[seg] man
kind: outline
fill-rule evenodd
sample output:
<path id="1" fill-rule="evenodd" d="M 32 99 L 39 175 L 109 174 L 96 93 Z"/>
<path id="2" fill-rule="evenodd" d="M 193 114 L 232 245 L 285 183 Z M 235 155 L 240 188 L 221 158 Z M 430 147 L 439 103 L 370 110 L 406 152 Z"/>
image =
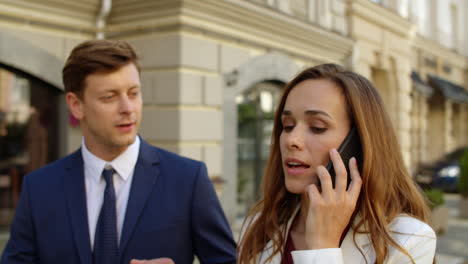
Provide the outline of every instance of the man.
<path id="1" fill-rule="evenodd" d="M 136 135 L 141 122 L 142 100 L 137 56 L 130 45 L 123 41 L 93 40 L 82 43 L 73 49 L 63 70 L 63 80 L 66 93 L 66 101 L 72 115 L 79 120 L 83 136 L 81 148 L 74 153 L 27 175 L 24 180 L 21 197 L 11 229 L 11 237 L 4 251 L 0 264 L 20 263 L 75 264 L 146 263 L 139 260 L 162 258 L 147 263 L 191 263 L 195 254 L 202 263 L 235 263 L 235 244 L 229 227 L 203 163 L 181 157 L 150 145 Z"/>

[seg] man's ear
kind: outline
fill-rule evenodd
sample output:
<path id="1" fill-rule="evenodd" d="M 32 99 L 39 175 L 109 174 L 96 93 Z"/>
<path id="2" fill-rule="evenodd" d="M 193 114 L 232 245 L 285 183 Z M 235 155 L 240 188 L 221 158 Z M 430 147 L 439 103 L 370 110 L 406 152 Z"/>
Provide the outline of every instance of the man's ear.
<path id="1" fill-rule="evenodd" d="M 66 102 L 71 113 L 76 119 L 81 121 L 83 118 L 83 108 L 82 110 L 83 102 L 81 98 L 76 94 L 72 92 L 68 92 L 66 95 Z"/>

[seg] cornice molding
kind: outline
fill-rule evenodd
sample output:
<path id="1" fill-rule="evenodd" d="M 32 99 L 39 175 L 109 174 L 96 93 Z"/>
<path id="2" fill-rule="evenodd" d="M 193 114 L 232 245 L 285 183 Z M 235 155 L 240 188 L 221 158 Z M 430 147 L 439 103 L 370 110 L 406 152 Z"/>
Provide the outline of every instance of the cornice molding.
<path id="1" fill-rule="evenodd" d="M 404 37 L 408 38 L 413 35 L 415 30 L 415 26 L 411 22 L 404 18 L 399 15 L 393 11 L 378 4 L 372 2 L 368 0 L 349 0 L 349 6 L 348 15 L 351 17 L 356 16 L 368 21 L 372 23 L 380 26 L 392 32 Z"/>
<path id="2" fill-rule="evenodd" d="M 89 2 L 78 4 L 72 4 L 71 1 L 66 1 L 60 7 L 56 2 L 47 0 L 40 3 L 33 1 L 22 1 L 0 0 L 0 18 L 5 21 L 9 22 L 22 24 L 26 23 L 33 26 L 36 25 L 61 31 L 67 31 L 93 34 L 96 30 L 95 21 L 95 16 L 93 6 L 89 4 Z"/>
<path id="3" fill-rule="evenodd" d="M 442 46 L 435 41 L 426 38 L 418 34 L 414 39 L 412 45 L 413 47 L 421 50 L 427 53 L 435 55 L 448 61 L 457 67 L 465 69 L 468 68 L 468 58 L 461 54 L 454 52 L 454 51 Z"/>
<path id="4" fill-rule="evenodd" d="M 170 28 L 181 28 L 249 44 L 263 48 L 280 50 L 296 56 L 327 61 L 331 59 L 339 61 L 350 55 L 353 47 L 353 40 L 340 34 L 331 32 L 309 23 L 304 22 L 287 15 L 245 1 L 233 0 L 206 0 L 202 1 L 196 0 L 183 0 L 181 10 L 158 10 L 164 16 L 158 16 L 154 18 L 127 23 L 110 24 L 108 28 L 109 36 L 122 37 Z"/>
<path id="5" fill-rule="evenodd" d="M 140 0 L 124 0 L 118 1 L 114 0 L 111 11 L 107 23 L 111 25 L 116 25 L 133 22 L 150 20 L 162 16 L 166 16 L 166 13 L 173 13 L 175 12 L 180 13 L 182 5 L 182 0 L 160 0 L 156 1 Z"/>

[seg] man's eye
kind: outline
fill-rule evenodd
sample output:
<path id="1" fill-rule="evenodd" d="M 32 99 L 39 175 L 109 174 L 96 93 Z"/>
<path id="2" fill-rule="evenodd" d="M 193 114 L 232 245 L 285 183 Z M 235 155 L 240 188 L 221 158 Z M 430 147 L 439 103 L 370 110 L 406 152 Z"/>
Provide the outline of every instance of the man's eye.
<path id="1" fill-rule="evenodd" d="M 105 95 L 107 96 L 103 96 L 102 99 L 107 100 L 109 100 L 113 98 L 113 95 Z"/>
<path id="2" fill-rule="evenodd" d="M 328 129 L 325 128 L 319 127 L 311 127 L 310 130 L 314 133 L 319 134 L 324 132 Z"/>

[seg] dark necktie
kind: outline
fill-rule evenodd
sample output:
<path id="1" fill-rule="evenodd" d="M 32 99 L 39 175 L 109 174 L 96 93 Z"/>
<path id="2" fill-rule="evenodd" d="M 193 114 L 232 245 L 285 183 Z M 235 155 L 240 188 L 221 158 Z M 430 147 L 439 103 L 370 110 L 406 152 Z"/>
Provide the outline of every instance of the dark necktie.
<path id="1" fill-rule="evenodd" d="M 101 210 L 96 228 L 94 246 L 94 264 L 116 264 L 118 255 L 117 234 L 117 225 L 116 202 L 116 198 L 113 180 L 113 176 L 114 170 L 105 168 L 102 175 L 106 182 L 103 204 Z"/>

